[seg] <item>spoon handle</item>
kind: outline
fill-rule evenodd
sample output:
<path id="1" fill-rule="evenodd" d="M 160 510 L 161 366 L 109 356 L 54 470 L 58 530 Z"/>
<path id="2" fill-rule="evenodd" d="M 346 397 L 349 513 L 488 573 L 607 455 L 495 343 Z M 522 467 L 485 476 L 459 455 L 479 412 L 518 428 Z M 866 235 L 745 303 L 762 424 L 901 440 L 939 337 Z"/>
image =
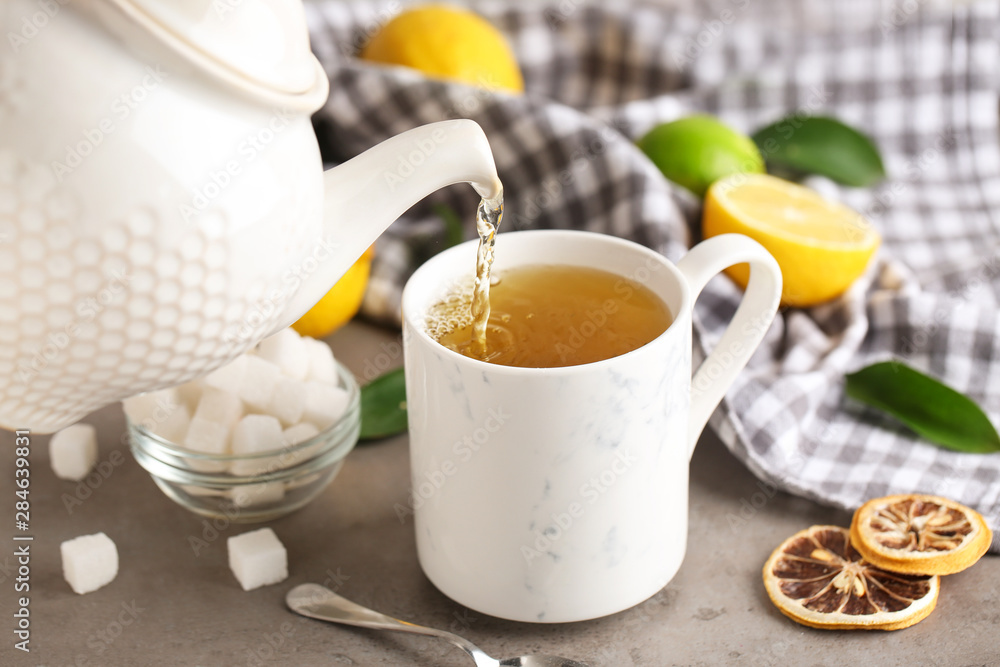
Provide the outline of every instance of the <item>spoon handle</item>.
<path id="1" fill-rule="evenodd" d="M 317 584 L 302 584 L 292 589 L 286 596 L 286 603 L 292 611 L 314 619 L 366 628 L 404 632 L 441 638 L 447 640 L 467 653 L 475 660 L 478 667 L 498 667 L 500 663 L 487 655 L 466 639 L 449 632 L 417 625 L 396 619 L 364 607 L 340 596 L 327 588 Z"/>

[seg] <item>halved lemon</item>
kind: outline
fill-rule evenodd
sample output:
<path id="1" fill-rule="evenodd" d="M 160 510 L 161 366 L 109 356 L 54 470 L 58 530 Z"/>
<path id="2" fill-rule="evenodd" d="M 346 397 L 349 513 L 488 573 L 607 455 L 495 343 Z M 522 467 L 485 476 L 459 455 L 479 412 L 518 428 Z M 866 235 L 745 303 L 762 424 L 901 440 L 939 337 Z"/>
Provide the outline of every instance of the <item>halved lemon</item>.
<path id="1" fill-rule="evenodd" d="M 863 216 L 845 205 L 825 199 L 813 190 L 769 175 L 741 173 L 729 176 L 713 183 L 706 195 L 703 216 L 703 234 L 706 238 L 726 233 L 740 233 L 755 239 L 773 255 L 783 274 L 782 304 L 801 308 L 816 305 L 840 296 L 863 273 L 880 242 L 880 235 Z M 749 277 L 748 264 L 728 268 L 727 274 L 743 288 Z"/>
<path id="2" fill-rule="evenodd" d="M 848 529 L 836 526 L 813 526 L 790 537 L 773 552 L 764 567 L 763 580 L 769 597 L 782 613 L 801 624 L 820 629 L 867 629 L 896 630 L 915 624 L 930 614 L 935 607 L 939 592 L 939 577 L 931 575 L 912 575 L 889 572 L 866 562 L 851 545 Z"/>
<path id="3" fill-rule="evenodd" d="M 991 545 L 992 534 L 983 517 L 976 511 L 952 500 L 931 495 L 903 494 L 870 500 L 856 511 L 850 529 L 851 543 L 866 560 L 882 568 L 902 573 L 948 575 L 965 569 L 980 559 Z"/>

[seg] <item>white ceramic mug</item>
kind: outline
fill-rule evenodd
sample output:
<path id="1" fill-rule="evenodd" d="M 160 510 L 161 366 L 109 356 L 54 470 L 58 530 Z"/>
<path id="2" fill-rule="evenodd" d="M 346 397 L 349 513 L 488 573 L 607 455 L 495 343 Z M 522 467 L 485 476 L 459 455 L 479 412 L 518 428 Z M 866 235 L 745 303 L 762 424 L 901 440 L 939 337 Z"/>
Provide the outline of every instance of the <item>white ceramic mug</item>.
<path id="1" fill-rule="evenodd" d="M 643 284 L 665 301 L 674 322 L 658 338 L 627 354 L 584 365 L 543 369 L 500 366 L 468 358 L 439 345 L 425 330 L 426 312 L 474 270 L 475 242 L 463 243 L 429 260 L 408 281 L 403 296 L 405 362 L 415 526 L 419 560 L 426 575 L 446 595 L 473 610 L 514 621 L 561 622 L 585 620 L 624 610 L 657 593 L 677 572 L 686 548 L 689 458 L 712 411 L 762 339 L 776 312 L 781 294 L 781 273 L 774 259 L 758 243 L 739 235 L 722 235 L 699 244 L 676 265 L 650 249 L 614 237 L 578 231 L 526 231 L 498 235 L 496 247 L 496 271 L 524 265 L 565 264 L 604 269 Z M 708 280 L 728 266 L 745 262 L 751 264 L 751 278 L 743 302 L 716 348 L 692 379 L 692 307 Z"/>

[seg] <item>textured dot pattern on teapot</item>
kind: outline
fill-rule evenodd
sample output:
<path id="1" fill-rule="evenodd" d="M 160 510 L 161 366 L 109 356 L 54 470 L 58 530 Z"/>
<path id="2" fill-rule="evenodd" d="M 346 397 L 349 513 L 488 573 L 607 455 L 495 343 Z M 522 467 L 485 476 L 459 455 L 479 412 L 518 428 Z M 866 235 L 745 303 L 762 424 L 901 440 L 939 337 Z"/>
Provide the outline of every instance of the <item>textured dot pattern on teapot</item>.
<path id="1" fill-rule="evenodd" d="M 42 432 L 63 426 L 102 406 L 141 391 L 184 382 L 228 361 L 273 328 L 285 295 L 266 294 L 267 277 L 258 277 L 246 284 L 237 284 L 229 270 L 231 247 L 226 241 L 228 223 L 221 214 L 209 211 L 171 246 L 165 248 L 155 235 L 160 225 L 155 212 L 142 207 L 88 235 L 79 231 L 74 203 L 63 196 L 49 167 L 39 165 L 27 166 L 8 151 L 0 151 L 0 412 L 8 429 L 29 426 Z"/>

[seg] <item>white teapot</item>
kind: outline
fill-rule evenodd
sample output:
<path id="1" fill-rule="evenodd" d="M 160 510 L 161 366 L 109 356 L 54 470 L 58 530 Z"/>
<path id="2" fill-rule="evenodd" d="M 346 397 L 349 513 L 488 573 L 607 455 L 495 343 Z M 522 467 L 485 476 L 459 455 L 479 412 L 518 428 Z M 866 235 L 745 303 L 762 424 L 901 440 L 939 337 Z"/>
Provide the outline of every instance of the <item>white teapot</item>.
<path id="1" fill-rule="evenodd" d="M 483 130 L 470 120 L 447 121 L 408 131 L 325 173 L 309 116 L 327 100 L 329 80 L 311 53 L 301 0 L 2 0 L 0 31 L 12 47 L 0 56 L 0 427 L 50 432 L 69 425 L 95 409 L 134 394 L 181 383 L 211 371 L 297 319 L 320 298 L 394 219 L 426 194 L 455 182 L 471 182 L 482 197 L 493 198 L 501 189 Z"/>

